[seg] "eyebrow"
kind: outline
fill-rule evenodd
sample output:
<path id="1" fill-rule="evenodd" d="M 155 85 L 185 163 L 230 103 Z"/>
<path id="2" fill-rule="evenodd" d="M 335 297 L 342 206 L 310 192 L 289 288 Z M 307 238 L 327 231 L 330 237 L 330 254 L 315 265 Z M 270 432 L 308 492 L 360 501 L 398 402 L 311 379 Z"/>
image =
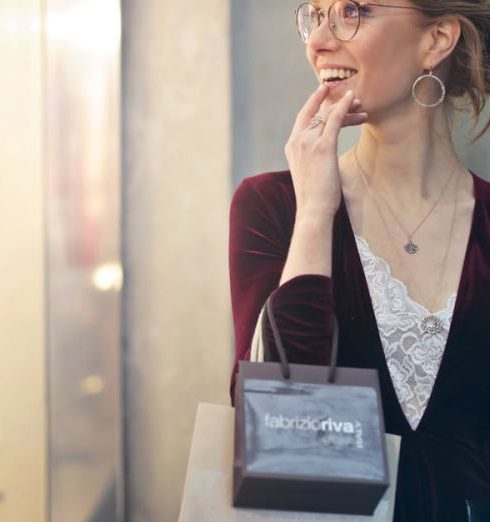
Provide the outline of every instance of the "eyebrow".
<path id="1" fill-rule="evenodd" d="M 327 10 L 329 7 L 331 5 L 336 1 L 334 0 L 329 1 L 331 2 L 327 2 L 320 0 L 308 0 L 309 3 L 316 7 L 320 9 Z M 321 4 L 326 4 L 328 3 L 330 5 L 323 5 Z"/>

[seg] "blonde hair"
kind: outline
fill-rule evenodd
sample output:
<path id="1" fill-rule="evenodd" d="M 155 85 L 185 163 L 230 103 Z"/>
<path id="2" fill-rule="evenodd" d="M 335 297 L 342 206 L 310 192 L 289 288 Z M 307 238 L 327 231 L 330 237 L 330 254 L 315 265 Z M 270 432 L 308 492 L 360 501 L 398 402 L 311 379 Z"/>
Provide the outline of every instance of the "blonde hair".
<path id="1" fill-rule="evenodd" d="M 486 104 L 486 97 L 490 92 L 490 0 L 412 0 L 412 4 L 418 7 L 423 14 L 430 20 L 443 16 L 452 16 L 460 22 L 461 32 L 459 40 L 451 54 L 451 65 L 445 82 L 446 90 L 446 105 L 451 113 L 460 110 L 468 110 L 468 103 L 461 105 L 457 102 L 462 100 L 469 101 L 473 114 L 473 130 L 477 126 L 482 112 Z M 474 143 L 490 128 L 490 118 L 485 124 L 483 128 L 470 142 Z"/>

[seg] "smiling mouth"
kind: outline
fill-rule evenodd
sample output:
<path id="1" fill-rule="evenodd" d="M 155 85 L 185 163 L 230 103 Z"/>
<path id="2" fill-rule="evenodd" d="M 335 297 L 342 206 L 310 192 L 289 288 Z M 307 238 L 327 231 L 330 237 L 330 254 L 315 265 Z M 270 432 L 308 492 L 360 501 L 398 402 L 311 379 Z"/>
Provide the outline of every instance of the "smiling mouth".
<path id="1" fill-rule="evenodd" d="M 358 71 L 350 70 L 347 72 L 344 71 L 340 72 L 334 69 L 335 70 L 321 70 L 319 73 L 319 79 L 321 83 L 339 83 L 349 79 L 356 75 Z"/>

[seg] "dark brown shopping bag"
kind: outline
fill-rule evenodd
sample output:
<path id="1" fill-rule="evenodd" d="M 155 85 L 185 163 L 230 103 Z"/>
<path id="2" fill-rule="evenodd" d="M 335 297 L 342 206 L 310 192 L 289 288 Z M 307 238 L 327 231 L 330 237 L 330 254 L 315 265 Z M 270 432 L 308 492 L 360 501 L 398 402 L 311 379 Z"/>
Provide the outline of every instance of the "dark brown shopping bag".
<path id="1" fill-rule="evenodd" d="M 268 317 L 281 362 L 254 363 L 240 360 L 235 399 L 236 404 L 233 482 L 233 506 L 351 514 L 372 515 L 389 484 L 385 442 L 384 424 L 377 369 L 337 368 L 338 328 L 335 316 L 330 366 L 326 367 L 288 363 L 272 309 L 273 293 L 267 301 L 262 316 L 263 340 L 266 341 L 265 326 Z"/>

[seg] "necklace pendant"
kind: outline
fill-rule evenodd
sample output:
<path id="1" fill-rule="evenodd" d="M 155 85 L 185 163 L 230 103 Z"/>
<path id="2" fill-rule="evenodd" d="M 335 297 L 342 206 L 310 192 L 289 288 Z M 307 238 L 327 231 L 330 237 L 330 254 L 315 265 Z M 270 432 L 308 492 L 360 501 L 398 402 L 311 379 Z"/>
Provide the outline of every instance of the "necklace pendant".
<path id="1" fill-rule="evenodd" d="M 418 252 L 419 248 L 414 242 L 410 239 L 408 243 L 404 246 L 405 251 L 410 254 L 414 254 Z"/>
<path id="2" fill-rule="evenodd" d="M 437 317 L 433 315 L 427 315 L 423 320 L 421 324 L 421 328 L 423 332 L 432 335 L 439 334 L 443 329 L 443 324 L 441 320 Z"/>

